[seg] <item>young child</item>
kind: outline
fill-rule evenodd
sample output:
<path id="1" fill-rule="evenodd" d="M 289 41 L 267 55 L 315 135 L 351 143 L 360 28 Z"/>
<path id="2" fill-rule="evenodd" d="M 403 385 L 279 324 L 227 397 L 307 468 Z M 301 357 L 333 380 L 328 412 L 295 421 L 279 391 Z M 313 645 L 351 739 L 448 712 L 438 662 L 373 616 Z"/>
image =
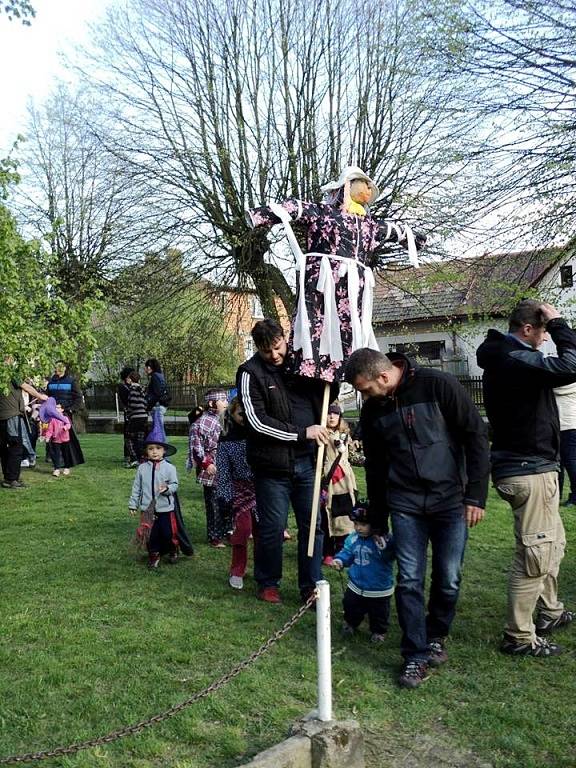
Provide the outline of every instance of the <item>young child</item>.
<path id="1" fill-rule="evenodd" d="M 391 537 L 375 537 L 372 532 L 371 518 L 367 502 L 359 501 L 352 511 L 350 516 L 354 523 L 355 532 L 346 537 L 343 548 L 333 559 L 332 566 L 336 569 L 349 568 L 347 588 L 343 599 L 344 617 L 343 633 L 352 635 L 367 614 L 372 642 L 378 643 L 383 641 L 389 624 L 390 603 L 394 588 L 392 562 L 394 558 L 394 549 Z"/>
<path id="2" fill-rule="evenodd" d="M 70 440 L 71 421 L 64 413 L 62 404 L 56 404 L 55 398 L 48 398 L 40 409 L 40 418 L 45 426 L 42 430 L 42 437 L 49 447 L 49 455 L 53 465 L 53 476 L 57 477 L 69 475 L 71 463 L 68 447 Z"/>
<path id="3" fill-rule="evenodd" d="M 144 442 L 147 460 L 139 465 L 133 485 L 129 503 L 130 514 L 134 517 L 139 509 L 141 516 L 141 521 L 136 533 L 136 540 L 141 545 L 145 545 L 148 551 L 148 569 L 158 569 L 162 555 L 169 554 L 169 563 L 177 563 L 179 550 L 188 557 L 194 553 L 182 520 L 177 492 L 178 486 L 178 479 L 175 467 L 164 458 L 176 453 L 176 448 L 167 442 L 160 414 L 154 411 L 152 429 Z"/>
<path id="4" fill-rule="evenodd" d="M 356 479 L 348 458 L 348 445 L 351 431 L 343 418 L 339 404 L 331 404 L 328 410 L 327 426 L 329 434 L 329 441 L 326 447 L 324 466 L 323 489 L 321 511 L 324 535 L 323 554 L 323 565 L 331 565 L 336 550 L 341 548 L 345 537 L 354 530 L 350 515 L 356 500 Z"/>
<path id="5" fill-rule="evenodd" d="M 148 414 L 146 402 L 146 394 L 140 383 L 140 377 L 137 372 L 131 371 L 126 378 L 128 390 L 126 397 L 125 419 L 127 420 L 126 439 L 129 460 L 128 467 L 136 468 L 143 453 L 143 446 L 148 420 Z"/>
<path id="6" fill-rule="evenodd" d="M 232 557 L 229 575 L 229 585 L 235 589 L 242 589 L 244 585 L 243 579 L 246 572 L 248 552 L 248 543 L 253 527 L 252 523 L 256 512 L 256 501 L 252 473 L 246 461 L 246 438 L 244 426 L 244 414 L 239 400 L 236 396 L 231 402 L 225 414 L 223 427 L 216 456 L 217 476 L 216 492 L 218 507 L 221 511 L 225 509 L 231 509 L 230 517 L 233 522 L 233 529 L 230 539 L 232 550 Z"/>
<path id="7" fill-rule="evenodd" d="M 219 512 L 215 497 L 216 471 L 216 452 L 221 429 L 220 415 L 224 412 L 228 404 L 226 392 L 213 390 L 206 393 L 205 398 L 206 407 L 203 413 L 191 423 L 189 433 L 189 447 L 186 467 L 189 471 L 195 466 L 197 480 L 203 487 L 206 514 L 208 543 L 213 547 L 218 548 L 226 547 L 222 540 L 229 531 Z"/>

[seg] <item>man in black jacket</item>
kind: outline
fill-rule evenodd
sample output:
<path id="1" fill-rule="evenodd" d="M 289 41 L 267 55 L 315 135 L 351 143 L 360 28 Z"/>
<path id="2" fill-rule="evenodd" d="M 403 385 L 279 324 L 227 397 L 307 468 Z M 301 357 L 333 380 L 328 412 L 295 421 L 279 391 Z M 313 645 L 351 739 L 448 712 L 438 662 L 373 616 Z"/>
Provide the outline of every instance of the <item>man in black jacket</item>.
<path id="1" fill-rule="evenodd" d="M 542 636 L 571 623 L 575 614 L 565 610 L 557 595 L 557 578 L 565 546 L 565 533 L 560 515 L 558 482 L 560 429 L 553 388 L 576 381 L 576 333 L 570 329 L 553 306 L 525 299 L 517 305 L 510 318 L 508 335 L 491 329 L 477 351 L 478 365 L 484 369 L 483 383 L 486 412 L 493 431 L 492 456 L 492 476 L 499 495 L 510 504 L 514 514 L 515 553 L 509 578 L 507 620 L 501 650 L 507 654 L 546 657 L 558 655 L 564 649 Z M 549 334 L 556 345 L 559 357 L 545 357 L 538 350 Z"/>
<path id="2" fill-rule="evenodd" d="M 322 535 L 318 518 L 313 557 L 308 557 L 307 552 L 314 481 L 315 443 L 328 442 L 327 428 L 319 425 L 323 382 L 302 377 L 290 376 L 284 369 L 287 352 L 287 346 L 282 327 L 273 320 L 267 319 L 255 324 L 251 334 L 258 353 L 238 368 L 237 389 L 243 407 L 247 429 L 247 459 L 254 475 L 258 521 L 258 535 L 255 541 L 255 578 L 259 586 L 258 598 L 275 604 L 281 601 L 278 587 L 282 576 L 282 556 L 283 538 L 290 502 L 294 510 L 298 529 L 298 579 L 301 596 L 305 601 L 321 576 Z"/>
<path id="3" fill-rule="evenodd" d="M 429 678 L 429 666 L 439 666 L 447 660 L 445 641 L 455 614 L 468 528 L 483 520 L 489 473 L 487 430 L 467 392 L 454 377 L 440 371 L 418 367 L 403 355 L 382 353 L 366 348 L 353 352 L 346 367 L 346 378 L 364 397 L 360 426 L 364 448 L 367 489 L 371 510 L 380 517 L 380 531 L 387 531 L 391 519 L 398 562 L 396 604 L 402 633 L 401 652 L 405 660 L 398 682 L 402 687 L 415 688 Z M 427 615 L 424 600 L 427 551 L 429 541 L 432 547 L 432 577 Z"/>

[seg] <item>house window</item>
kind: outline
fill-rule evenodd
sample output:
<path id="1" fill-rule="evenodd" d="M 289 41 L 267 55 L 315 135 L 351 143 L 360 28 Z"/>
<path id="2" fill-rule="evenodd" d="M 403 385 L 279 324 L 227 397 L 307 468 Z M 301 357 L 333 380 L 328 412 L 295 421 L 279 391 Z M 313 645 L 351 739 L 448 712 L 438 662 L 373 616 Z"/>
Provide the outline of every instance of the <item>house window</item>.
<path id="1" fill-rule="evenodd" d="M 249 336 L 244 339 L 244 351 L 245 359 L 248 359 L 252 357 L 254 353 L 254 343 L 252 338 L 253 337 Z"/>
<path id="2" fill-rule="evenodd" d="M 416 357 L 428 360 L 440 360 L 445 352 L 445 340 L 439 340 L 437 341 L 428 341 L 399 343 L 389 344 L 389 351 L 402 353 L 412 357 Z"/>
<path id="3" fill-rule="evenodd" d="M 564 288 L 573 287 L 573 269 L 572 265 L 565 265 L 560 268 L 560 275 L 561 287 Z"/>
<path id="4" fill-rule="evenodd" d="M 264 317 L 260 300 L 258 296 L 254 295 L 252 297 L 252 317 L 259 319 Z"/>

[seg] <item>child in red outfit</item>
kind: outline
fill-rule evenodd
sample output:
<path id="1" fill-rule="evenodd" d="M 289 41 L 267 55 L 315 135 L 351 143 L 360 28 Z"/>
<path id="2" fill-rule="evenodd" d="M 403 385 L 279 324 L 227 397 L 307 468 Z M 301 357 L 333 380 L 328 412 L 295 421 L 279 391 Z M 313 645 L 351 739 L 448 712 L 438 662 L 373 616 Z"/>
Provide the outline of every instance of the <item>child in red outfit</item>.
<path id="1" fill-rule="evenodd" d="M 216 491 L 218 504 L 221 510 L 228 508 L 231 512 L 230 516 L 233 521 L 233 530 L 229 540 L 232 548 L 232 558 L 229 574 L 229 585 L 235 589 L 242 589 L 247 566 L 248 552 L 248 542 L 251 537 L 256 510 L 255 494 L 252 473 L 246 461 L 246 438 L 243 409 L 238 399 L 234 397 L 225 415 L 224 424 L 216 455 L 217 471 L 217 482 Z"/>

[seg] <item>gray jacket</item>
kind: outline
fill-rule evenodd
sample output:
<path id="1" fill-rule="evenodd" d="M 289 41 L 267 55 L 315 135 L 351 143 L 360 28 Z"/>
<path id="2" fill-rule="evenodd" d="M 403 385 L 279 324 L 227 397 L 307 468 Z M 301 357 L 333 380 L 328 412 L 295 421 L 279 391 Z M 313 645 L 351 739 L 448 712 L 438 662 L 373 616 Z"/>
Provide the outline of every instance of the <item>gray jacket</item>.
<path id="1" fill-rule="evenodd" d="M 178 480 L 175 466 L 163 460 L 156 465 L 154 473 L 154 497 L 156 501 L 156 513 L 162 513 L 174 510 L 174 494 L 178 488 Z M 153 462 L 147 461 L 139 465 L 133 485 L 128 509 L 138 509 L 143 511 L 148 508 L 153 498 L 152 491 Z M 162 484 L 167 485 L 167 490 L 159 494 L 159 488 Z"/>

